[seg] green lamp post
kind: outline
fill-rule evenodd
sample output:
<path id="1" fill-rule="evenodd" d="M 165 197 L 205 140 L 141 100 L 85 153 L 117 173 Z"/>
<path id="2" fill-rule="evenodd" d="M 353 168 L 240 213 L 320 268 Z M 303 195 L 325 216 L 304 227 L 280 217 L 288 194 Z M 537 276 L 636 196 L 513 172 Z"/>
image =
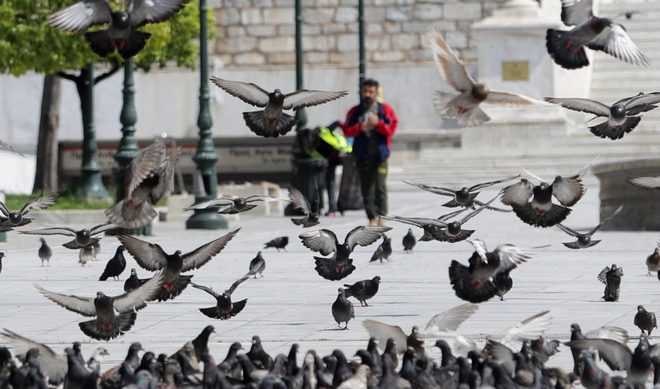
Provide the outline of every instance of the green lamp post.
<path id="1" fill-rule="evenodd" d="M 207 21 L 207 0 L 200 0 L 200 79 L 199 112 L 197 124 L 200 130 L 199 134 L 200 138 L 196 152 L 192 159 L 197 166 L 196 175 L 201 177 L 203 188 L 199 188 L 204 194 L 196 194 L 195 204 L 217 198 L 217 175 L 215 165 L 219 158 L 213 142 L 211 129 L 213 124 L 209 106 L 208 64 Z M 186 229 L 225 229 L 229 227 L 225 218 L 217 213 L 218 207 L 193 211 L 195 212 L 186 222 Z"/>
<path id="2" fill-rule="evenodd" d="M 303 73 L 303 59 L 302 36 L 302 0 L 295 0 L 295 38 L 296 60 L 296 90 L 300 90 L 304 88 Z M 296 111 L 296 117 L 298 120 L 296 130 L 304 129 L 307 124 L 308 119 L 307 118 L 306 110 L 304 108 Z"/>
<path id="3" fill-rule="evenodd" d="M 362 84 L 365 79 L 366 69 L 366 61 L 365 28 L 365 21 L 364 0 L 358 0 L 358 12 L 359 34 L 359 83 L 358 96 L 361 96 L 361 92 Z"/>
<path id="4" fill-rule="evenodd" d="M 82 181 L 76 192 L 76 197 L 99 198 L 108 198 L 109 196 L 102 182 L 101 169 L 96 160 L 96 155 L 98 147 L 95 139 L 94 120 L 94 75 L 93 62 L 89 62 L 87 69 L 87 80 L 85 80 L 86 92 L 84 97 L 81 96 L 81 102 L 84 122 L 83 137 L 83 150 Z"/>

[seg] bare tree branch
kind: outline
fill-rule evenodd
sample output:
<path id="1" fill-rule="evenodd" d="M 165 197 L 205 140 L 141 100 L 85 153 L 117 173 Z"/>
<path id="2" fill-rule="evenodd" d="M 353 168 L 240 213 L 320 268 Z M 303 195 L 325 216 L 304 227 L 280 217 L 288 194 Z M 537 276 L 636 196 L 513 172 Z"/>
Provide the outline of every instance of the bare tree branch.
<path id="1" fill-rule="evenodd" d="M 95 78 L 95 84 L 97 84 L 105 79 L 109 77 L 118 71 L 121 67 L 120 65 L 114 65 L 109 71 L 100 75 Z"/>

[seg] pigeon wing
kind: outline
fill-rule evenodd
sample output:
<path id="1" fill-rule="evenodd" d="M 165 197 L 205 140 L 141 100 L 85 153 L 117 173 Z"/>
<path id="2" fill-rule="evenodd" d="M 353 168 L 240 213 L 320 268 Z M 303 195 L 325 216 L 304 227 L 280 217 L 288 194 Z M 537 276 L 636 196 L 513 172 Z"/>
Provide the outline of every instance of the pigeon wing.
<path id="1" fill-rule="evenodd" d="M 422 228 L 425 225 L 432 225 L 443 228 L 447 225 L 443 220 L 427 218 L 402 217 L 399 216 L 380 216 L 387 220 L 395 221 L 411 225 Z"/>
<path id="2" fill-rule="evenodd" d="M 614 217 L 618 215 L 622 210 L 624 206 L 624 204 L 623 204 L 617 208 L 613 213 L 600 223 L 590 231 L 589 231 L 588 235 L 592 235 L 599 230 L 602 226 L 608 222 Z"/>
<path id="3" fill-rule="evenodd" d="M 589 42 L 588 47 L 594 50 L 601 50 L 613 56 L 626 62 L 641 66 L 649 66 L 650 63 L 648 59 L 635 44 L 629 36 L 623 26 L 617 23 L 612 23 L 611 27 L 607 27 L 595 38 Z"/>
<path id="4" fill-rule="evenodd" d="M 556 226 L 569 235 L 574 237 L 578 237 L 579 233 L 576 231 L 570 228 L 558 223 Z"/>
<path id="5" fill-rule="evenodd" d="M 216 298 L 219 297 L 219 294 L 215 292 L 212 288 L 191 282 L 190 285 L 195 288 L 202 290 Z"/>
<path id="6" fill-rule="evenodd" d="M 660 176 L 658 177 L 630 177 L 626 178 L 626 182 L 632 185 L 645 189 L 656 189 L 660 190 Z"/>
<path id="7" fill-rule="evenodd" d="M 646 112 L 648 107 L 646 106 L 656 107 L 652 105 L 660 102 L 660 92 L 654 92 L 652 93 L 644 94 L 636 96 L 629 98 L 625 104 L 625 108 L 628 114 L 636 114 L 642 112 Z"/>
<path id="8" fill-rule="evenodd" d="M 208 201 L 187 207 L 183 209 L 185 211 L 199 209 L 206 209 L 206 208 L 219 206 L 220 207 L 232 206 L 234 201 L 230 198 L 221 197 Z"/>
<path id="9" fill-rule="evenodd" d="M 277 198 L 269 195 L 252 195 L 245 198 L 247 203 L 249 203 L 259 201 L 266 201 L 270 202 L 271 201 L 279 201 L 281 200 Z"/>
<path id="10" fill-rule="evenodd" d="M 600 117 L 609 117 L 610 113 L 610 107 L 600 102 L 594 100 L 582 98 L 545 98 L 545 101 L 550 103 L 557 104 L 563 107 L 574 111 L 590 113 Z"/>
<path id="11" fill-rule="evenodd" d="M 613 370 L 628 370 L 631 366 L 633 354 L 627 346 L 611 339 L 582 339 L 564 343 L 566 346 L 573 347 L 583 350 L 584 349 L 597 348 L 600 358 L 605 361 L 608 366 Z"/>
<path id="12" fill-rule="evenodd" d="M 52 228 L 47 228 L 35 230 L 27 231 L 19 231 L 20 234 L 39 235 L 60 235 L 71 236 L 75 237 L 77 231 L 71 228 L 67 227 L 50 227 Z"/>
<path id="13" fill-rule="evenodd" d="M 63 381 L 67 373 L 68 366 L 66 357 L 57 354 L 49 347 L 43 344 L 33 341 L 7 329 L 4 329 L 5 333 L 0 333 L 12 347 L 14 356 L 20 360 L 24 360 L 25 356 L 30 349 L 36 348 L 40 351 L 40 355 L 38 359 L 41 372 L 48 377 L 49 381 L 59 384 Z"/>
<path id="14" fill-rule="evenodd" d="M 167 255 L 162 248 L 162 247 L 157 244 L 144 241 L 128 235 L 119 235 L 117 238 L 125 247 L 128 252 L 134 257 L 139 266 L 146 270 L 153 271 L 161 270 L 167 266 Z"/>
<path id="15" fill-rule="evenodd" d="M 159 166 L 165 157 L 166 149 L 164 143 L 158 141 L 138 153 L 138 155 L 132 160 L 127 169 L 124 180 L 124 198 L 129 199 L 132 193 L 153 171 L 155 169 Z"/>
<path id="16" fill-rule="evenodd" d="M 247 275 L 243 277 L 234 282 L 228 290 L 228 293 L 231 295 L 236 289 L 239 285 L 245 281 L 250 278 L 249 275 Z"/>
<path id="17" fill-rule="evenodd" d="M 530 317 L 506 330 L 500 341 L 504 345 L 517 352 L 522 346 L 522 341 L 527 340 L 536 339 L 544 334 L 549 328 L 552 323 L 552 318 L 547 314 L 551 311 L 547 310 Z"/>
<path id="18" fill-rule="evenodd" d="M 520 177 L 520 174 L 516 175 L 518 176 L 514 176 L 502 179 L 476 184 L 469 188 L 469 192 L 477 191 L 478 190 L 495 185 L 496 184 L 511 181 L 515 179 Z"/>
<path id="19" fill-rule="evenodd" d="M 566 178 L 559 176 L 556 177 L 552 184 L 552 193 L 562 205 L 569 207 L 575 205 L 582 197 L 586 191 L 582 184 L 580 175 L 570 177 Z"/>
<path id="20" fill-rule="evenodd" d="M 107 0 L 86 0 L 74 4 L 52 14 L 48 18 L 48 22 L 50 26 L 66 31 L 73 32 L 81 32 L 86 30 L 90 27 L 96 25 L 101 25 L 112 21 L 111 15 L 113 11 Z"/>
<path id="21" fill-rule="evenodd" d="M 287 110 L 291 109 L 296 110 L 306 107 L 319 105 L 342 97 L 347 95 L 348 91 L 332 92 L 309 90 L 300 90 L 286 95 L 283 102 L 283 109 Z"/>
<path id="22" fill-rule="evenodd" d="M 113 300 L 113 308 L 121 314 L 133 312 L 137 311 L 146 307 L 148 302 L 155 299 L 163 286 L 164 280 L 164 273 L 162 272 L 153 277 L 148 281 L 137 288 L 129 292 L 116 297 Z"/>
<path id="23" fill-rule="evenodd" d="M 530 98 L 529 97 L 513 93 L 493 90 L 490 90 L 484 102 L 489 104 L 506 105 L 527 106 L 538 105 L 542 106 L 547 104 L 541 101 Z"/>
<path id="24" fill-rule="evenodd" d="M 389 338 L 393 338 L 398 353 L 403 354 L 407 348 L 407 336 L 400 326 L 395 326 L 373 320 L 364 320 L 363 324 L 370 336 L 376 338 L 381 349 L 384 349 L 386 343 Z"/>
<path id="25" fill-rule="evenodd" d="M 502 272 L 518 267 L 516 266 L 525 262 L 532 257 L 532 253 L 525 250 L 517 247 L 510 244 L 502 244 L 496 248 L 493 254 L 497 255 L 500 259 L 500 264 L 497 273 Z"/>
<path id="26" fill-rule="evenodd" d="M 607 274 L 610 270 L 610 268 L 611 267 L 607 266 L 598 274 L 597 279 L 604 284 L 607 284 Z"/>
<path id="27" fill-rule="evenodd" d="M 49 291 L 35 284 L 35 288 L 47 298 L 66 309 L 88 317 L 96 316 L 97 314 L 93 298 L 85 298 L 72 295 L 65 295 Z"/>
<path id="28" fill-rule="evenodd" d="M 259 107 L 264 107 L 268 104 L 269 100 L 268 92 L 264 90 L 255 84 L 236 81 L 230 81 L 211 76 L 210 80 L 215 84 L 233 96 L 238 98 L 251 105 Z"/>
<path id="29" fill-rule="evenodd" d="M 592 0 L 562 0 L 562 9 L 561 18 L 564 24 L 568 26 L 579 25 L 588 20 L 593 16 L 592 9 Z"/>
<path id="30" fill-rule="evenodd" d="M 23 215 L 27 214 L 30 210 L 41 210 L 47 208 L 51 206 L 56 202 L 59 197 L 59 194 L 54 194 L 46 196 L 39 197 L 30 201 L 26 204 L 25 204 L 21 210 L 21 214 Z"/>
<path id="31" fill-rule="evenodd" d="M 483 263 L 487 263 L 487 248 L 485 244 L 486 243 L 479 239 L 475 239 L 475 240 L 469 242 L 473 247 L 478 256 L 481 260 Z"/>
<path id="32" fill-rule="evenodd" d="M 293 187 L 289 187 L 289 195 L 290 199 L 294 206 L 294 208 L 298 208 L 302 210 L 305 214 L 309 214 L 311 211 L 311 207 L 309 202 L 305 196 L 297 189 Z"/>
<path id="33" fill-rule="evenodd" d="M 159 203 L 169 194 L 172 183 L 174 171 L 178 163 L 181 156 L 182 147 L 177 147 L 167 159 L 164 164 L 159 167 L 156 172 L 160 178 L 157 186 L 153 188 L 150 195 L 151 204 L 156 205 Z"/>
<path id="34" fill-rule="evenodd" d="M 460 221 L 461 225 L 465 223 L 485 209 L 495 200 L 498 198 L 499 194 L 486 203 L 480 206 L 480 207 L 468 214 Z"/>
<path id="35" fill-rule="evenodd" d="M 440 187 L 428 185 L 420 183 L 414 183 L 406 181 L 402 181 L 405 183 L 436 194 L 451 196 L 455 196 L 455 191 L 451 189 L 447 188 Z"/>
<path id="36" fill-rule="evenodd" d="M 183 266 L 181 272 L 185 272 L 199 268 L 206 263 L 211 260 L 211 258 L 221 252 L 232 238 L 242 229 L 238 228 L 223 236 L 204 245 L 189 253 L 183 255 Z"/>
<path id="37" fill-rule="evenodd" d="M 468 304 L 463 304 L 436 315 L 428 322 L 424 329 L 424 332 L 431 332 L 438 331 L 442 332 L 451 331 L 456 331 L 460 325 L 477 311 L 479 307 L 477 304 L 467 303 Z"/>
<path id="38" fill-rule="evenodd" d="M 584 334 L 587 338 L 591 338 L 610 339 L 617 341 L 623 344 L 627 344 L 629 338 L 627 330 L 619 327 L 604 326 L 588 332 Z"/>
<path id="39" fill-rule="evenodd" d="M 118 226 L 110 222 L 95 226 L 90 229 L 90 235 L 96 235 L 112 229 L 118 228 Z"/>
<path id="40" fill-rule="evenodd" d="M 533 190 L 534 186 L 528 180 L 523 178 L 520 182 L 509 186 L 503 189 L 501 199 L 502 203 L 506 205 L 510 205 L 516 207 L 521 207 L 527 204 L 530 198 L 533 194 Z"/>
<path id="41" fill-rule="evenodd" d="M 391 227 L 378 227 L 362 226 L 358 226 L 352 230 L 348 233 L 345 239 L 345 243 L 348 247 L 351 252 L 358 245 L 364 247 L 368 246 L 372 244 L 382 237 L 384 233 L 392 229 Z"/>
<path id="42" fill-rule="evenodd" d="M 131 0 L 126 10 L 131 14 L 131 22 L 134 28 L 138 28 L 149 23 L 159 23 L 167 20 L 184 7 L 188 0 Z"/>
<path id="43" fill-rule="evenodd" d="M 326 229 L 319 230 L 311 231 L 300 234 L 299 236 L 304 246 L 316 252 L 318 252 L 325 256 L 335 251 L 336 247 L 339 243 L 337 237 L 333 231 Z"/>
<path id="44" fill-rule="evenodd" d="M 468 73 L 463 63 L 455 54 L 444 40 L 441 35 L 437 30 L 430 28 L 428 32 L 429 36 L 430 45 L 436 65 L 443 79 L 455 89 L 460 92 L 466 92 L 471 90 L 476 83 Z"/>

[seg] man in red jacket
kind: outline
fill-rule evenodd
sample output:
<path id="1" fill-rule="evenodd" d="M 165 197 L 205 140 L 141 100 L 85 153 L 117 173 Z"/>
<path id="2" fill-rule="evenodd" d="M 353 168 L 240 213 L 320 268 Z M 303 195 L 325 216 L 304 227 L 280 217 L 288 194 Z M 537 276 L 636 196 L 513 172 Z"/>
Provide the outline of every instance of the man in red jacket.
<path id="1" fill-rule="evenodd" d="M 356 160 L 364 203 L 370 226 L 381 225 L 386 225 L 385 220 L 377 217 L 388 214 L 387 189 L 387 160 L 390 156 L 391 144 L 391 138 L 396 131 L 398 123 L 397 116 L 390 105 L 376 101 L 379 84 L 375 79 L 367 79 L 362 83 L 361 96 L 361 104 L 354 107 L 348 112 L 346 121 L 342 126 L 345 137 L 354 137 L 353 154 Z"/>

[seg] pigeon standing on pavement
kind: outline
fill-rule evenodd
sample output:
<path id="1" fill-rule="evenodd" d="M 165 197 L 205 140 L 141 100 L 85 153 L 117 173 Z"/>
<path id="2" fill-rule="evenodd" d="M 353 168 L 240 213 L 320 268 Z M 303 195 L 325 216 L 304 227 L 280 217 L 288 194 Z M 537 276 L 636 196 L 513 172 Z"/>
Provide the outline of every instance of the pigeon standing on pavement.
<path id="1" fill-rule="evenodd" d="M 266 243 L 264 249 L 272 247 L 277 249 L 279 253 L 281 248 L 282 249 L 287 252 L 286 247 L 289 243 L 289 239 L 288 236 L 283 236 L 274 239 Z"/>
<path id="2" fill-rule="evenodd" d="M 261 343 L 260 337 L 256 335 L 252 337 L 252 342 L 251 349 L 245 354 L 249 359 L 257 367 L 261 369 L 270 370 L 272 366 L 273 362 L 272 357 L 265 352 Z"/>
<path id="3" fill-rule="evenodd" d="M 511 277 L 510 278 L 510 273 L 512 269 L 509 269 L 504 271 L 496 273 L 492 280 L 493 285 L 497 288 L 496 295 L 500 297 L 500 301 L 504 301 L 504 295 L 512 289 L 513 285 L 513 281 Z"/>
<path id="4" fill-rule="evenodd" d="M 166 157 L 166 145 L 160 141 L 156 141 L 155 143 L 143 150 L 134 158 L 126 169 L 123 184 L 123 199 L 104 212 L 112 223 L 126 229 L 139 228 L 145 226 L 158 216 L 158 212 L 153 207 L 161 202 L 169 193 L 173 178 L 174 170 L 181 156 L 181 147 L 175 149 L 170 155 Z"/>
<path id="5" fill-rule="evenodd" d="M 14 212 L 8 209 L 4 202 L 0 202 L 0 226 L 5 231 L 9 231 L 11 228 L 23 226 L 29 224 L 33 220 L 25 217 L 30 210 L 41 210 L 50 207 L 56 202 L 59 197 L 59 194 L 53 194 L 47 196 L 39 197 L 32 200 L 25 204 L 20 211 Z"/>
<path id="6" fill-rule="evenodd" d="M 636 314 L 634 318 L 634 325 L 638 327 L 642 332 L 646 332 L 646 334 L 650 337 L 652 332 L 654 328 L 658 328 L 655 313 L 647 311 L 642 305 L 638 305 Z"/>
<path id="7" fill-rule="evenodd" d="M 646 264 L 648 271 L 647 275 L 651 275 L 652 271 L 656 272 L 660 271 L 660 242 L 659 240 L 656 244 L 656 248 L 655 248 L 653 253 L 647 257 L 646 262 Z"/>
<path id="8" fill-rule="evenodd" d="M 75 238 L 71 241 L 62 245 L 65 247 L 74 250 L 90 246 L 91 250 L 92 259 L 94 255 L 93 247 L 91 247 L 101 239 L 93 236 L 102 233 L 111 229 L 117 228 L 117 226 L 110 223 L 103 224 L 97 225 L 89 229 L 76 230 L 68 227 L 54 227 L 28 231 L 19 231 L 20 234 L 41 235 L 63 235 Z"/>
<path id="9" fill-rule="evenodd" d="M 4 252 L 0 252 L 0 274 L 2 271 L 2 260 L 5 256 Z"/>
<path id="10" fill-rule="evenodd" d="M 147 40 L 151 37 L 150 33 L 136 30 L 147 23 L 158 23 L 166 21 L 183 8 L 187 0 L 160 0 L 152 1 L 132 0 L 128 2 L 126 10 L 120 11 L 114 11 L 107 0 L 84 0 L 51 14 L 48 19 L 49 25 L 64 31 L 73 32 L 82 32 L 88 30 L 91 26 L 110 24 L 107 29 L 84 33 L 85 39 L 90 43 L 91 51 L 103 58 L 117 50 L 125 60 L 136 55 L 146 46 Z"/>
<path id="11" fill-rule="evenodd" d="M 299 209 L 306 215 L 302 218 L 290 218 L 295 225 L 301 225 L 306 228 L 314 226 L 319 224 L 319 206 L 320 202 L 319 195 L 317 188 L 314 185 L 314 200 L 310 203 L 304 195 L 298 190 L 292 187 L 289 188 L 289 196 L 294 209 Z"/>
<path id="12" fill-rule="evenodd" d="M 130 277 L 125 280 L 124 285 L 124 290 L 125 292 L 129 292 L 135 289 L 136 289 L 147 281 L 149 279 L 145 280 L 139 279 L 135 268 L 132 268 L 130 272 L 131 273 Z"/>
<path id="13" fill-rule="evenodd" d="M 126 267 L 126 261 L 124 257 L 123 253 L 125 249 L 123 245 L 119 245 L 114 256 L 109 260 L 103 273 L 100 277 L 99 281 L 106 281 L 110 276 L 117 281 L 120 281 L 119 277 Z"/>
<path id="14" fill-rule="evenodd" d="M 226 80 L 211 76 L 211 81 L 231 95 L 251 105 L 265 109 L 257 111 L 244 112 L 243 117 L 247 126 L 257 135 L 265 137 L 278 137 L 289 132 L 299 120 L 295 117 L 282 112 L 284 110 L 297 110 L 307 107 L 319 105 L 339 98 L 349 94 L 345 91 L 337 92 L 330 92 L 311 90 L 301 90 L 283 95 L 279 88 L 270 93 L 255 84 Z"/>
<path id="15" fill-rule="evenodd" d="M 408 253 L 412 253 L 413 249 L 416 244 L 416 238 L 413 233 L 412 228 L 409 228 L 408 233 L 403 237 L 402 244 L 404 248 L 404 251 Z"/>
<path id="16" fill-rule="evenodd" d="M 344 288 L 339 287 L 338 290 L 338 295 L 336 300 L 332 305 L 332 313 L 333 317 L 337 323 L 337 327 L 341 327 L 340 323 L 345 321 L 346 325 L 343 329 L 348 330 L 348 322 L 355 317 L 354 312 L 354 308 L 352 304 L 346 297 Z"/>
<path id="17" fill-rule="evenodd" d="M 369 262 L 374 262 L 380 260 L 381 265 L 384 260 L 391 261 L 390 257 L 392 254 L 391 238 L 383 234 L 383 242 L 378 247 L 372 256 Z"/>
<path id="18" fill-rule="evenodd" d="M 565 246 L 572 249 L 580 249 L 592 247 L 600 242 L 600 240 L 591 240 L 592 235 L 597 232 L 600 228 L 614 217 L 618 215 L 623 209 L 623 204 L 615 210 L 612 214 L 587 233 L 580 233 L 572 229 L 561 224 L 556 224 L 556 226 L 569 235 L 577 238 L 576 242 L 561 243 Z"/>
<path id="19" fill-rule="evenodd" d="M 627 33 L 625 27 L 611 19 L 598 17 L 592 14 L 593 0 L 562 0 L 562 6 L 561 19 L 566 26 L 577 26 L 567 31 L 555 29 L 548 29 L 546 36 L 546 48 L 555 63 L 566 69 L 577 69 L 589 65 L 589 61 L 584 46 L 594 50 L 602 51 L 626 62 L 640 66 L 650 66 L 648 59 L 633 42 Z"/>
<path id="20" fill-rule="evenodd" d="M 630 133 L 638 125 L 642 118 L 639 114 L 657 108 L 656 103 L 660 103 L 660 93 L 656 92 L 655 93 L 643 94 L 623 99 L 615 103 L 610 107 L 600 102 L 593 100 L 581 98 L 545 98 L 546 102 L 557 104 L 565 108 L 576 111 L 594 114 L 597 117 L 605 117 L 608 119 L 589 128 L 593 134 L 602 138 L 608 138 L 612 140 L 622 139 L 626 133 Z"/>
<path id="21" fill-rule="evenodd" d="M 46 262 L 49 267 L 50 265 L 50 259 L 52 256 L 52 250 L 47 244 L 44 238 L 40 238 L 41 244 L 41 245 L 38 251 L 39 258 L 41 259 L 41 264 L 42 268 L 44 266 L 44 262 Z"/>
<path id="22" fill-rule="evenodd" d="M 88 262 L 90 262 L 94 259 L 93 252 L 93 247 L 91 246 L 87 246 L 82 248 L 79 250 L 79 262 L 82 266 L 86 266 Z"/>
<path id="23" fill-rule="evenodd" d="M 517 94 L 491 90 L 483 83 L 476 83 L 468 73 L 463 63 L 450 48 L 437 30 L 430 28 L 429 33 L 430 46 L 438 69 L 443 79 L 454 89 L 460 93 L 459 95 L 437 91 L 434 96 L 434 106 L 444 120 L 456 118 L 460 127 L 478 126 L 491 119 L 479 106 L 483 102 L 491 104 L 524 106 L 545 105 L 545 103 Z"/>
<path id="24" fill-rule="evenodd" d="M 613 263 L 611 267 L 607 266 L 598 274 L 598 280 L 606 285 L 602 299 L 602 301 L 613 302 L 618 301 L 620 296 L 620 291 L 621 277 L 624 275 L 622 267 L 617 267 L 617 265 Z"/>
<path id="25" fill-rule="evenodd" d="M 263 258 L 260 250 L 255 257 L 251 261 L 249 267 L 249 271 L 246 275 L 246 277 L 252 276 L 256 279 L 258 273 L 260 276 L 260 278 L 263 278 L 263 274 L 262 274 L 266 267 L 266 263 L 264 258 Z"/>
<path id="26" fill-rule="evenodd" d="M 101 254 L 101 246 L 100 241 L 95 242 L 92 246 L 94 250 L 94 260 L 96 261 L 100 260 L 98 259 L 100 252 Z"/>
<path id="27" fill-rule="evenodd" d="M 376 276 L 371 279 L 359 281 L 353 284 L 344 284 L 345 288 L 345 297 L 355 297 L 361 304 L 361 306 L 368 306 L 366 300 L 370 299 L 375 296 L 379 289 L 379 285 L 381 282 L 381 276 Z"/>
<path id="28" fill-rule="evenodd" d="M 221 294 L 216 292 L 211 288 L 193 283 L 190 283 L 193 287 L 204 291 L 213 296 L 216 300 L 216 306 L 208 308 L 202 308 L 198 310 L 208 317 L 223 320 L 227 320 L 241 312 L 247 303 L 247 299 L 235 302 L 232 302 L 231 296 L 238 286 L 250 277 L 246 275 L 232 284 L 230 288 L 226 290 Z"/>

